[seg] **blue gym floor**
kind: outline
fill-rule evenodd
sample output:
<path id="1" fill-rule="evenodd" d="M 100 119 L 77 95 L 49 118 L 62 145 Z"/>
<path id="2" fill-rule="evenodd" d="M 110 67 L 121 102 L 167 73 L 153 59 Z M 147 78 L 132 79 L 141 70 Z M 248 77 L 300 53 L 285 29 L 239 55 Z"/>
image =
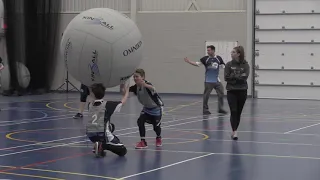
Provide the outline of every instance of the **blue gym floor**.
<path id="1" fill-rule="evenodd" d="M 115 132 L 128 148 L 128 154 L 122 158 L 108 151 L 105 158 L 95 158 L 92 152 L 92 145 L 85 136 L 82 120 L 75 120 L 71 118 L 77 111 L 79 99 L 79 94 L 73 93 L 68 95 L 64 94 L 52 94 L 36 96 L 6 97 L 0 97 L 0 135 L 0 179 L 8 179 L 27 180 L 31 179 L 72 180 L 97 179 L 168 180 L 186 179 L 191 180 L 291 180 L 319 180 L 320 158 L 320 101 L 248 99 L 245 106 L 239 130 L 239 140 L 236 142 L 230 139 L 230 130 L 229 115 L 219 117 L 216 112 L 217 102 L 215 97 L 210 98 L 210 108 L 212 115 L 206 117 L 202 116 L 202 97 L 182 96 L 162 96 L 166 106 L 166 114 L 163 118 L 163 145 L 160 149 L 154 146 L 155 134 L 149 125 L 147 133 L 149 148 L 144 150 L 135 150 L 134 145 L 139 139 L 136 121 L 141 108 L 135 97 L 130 98 L 120 114 L 114 115 L 112 119 L 116 126 Z M 106 95 L 107 99 L 118 100 L 121 96 L 113 95 Z M 225 107 L 229 110 L 226 100 Z"/>

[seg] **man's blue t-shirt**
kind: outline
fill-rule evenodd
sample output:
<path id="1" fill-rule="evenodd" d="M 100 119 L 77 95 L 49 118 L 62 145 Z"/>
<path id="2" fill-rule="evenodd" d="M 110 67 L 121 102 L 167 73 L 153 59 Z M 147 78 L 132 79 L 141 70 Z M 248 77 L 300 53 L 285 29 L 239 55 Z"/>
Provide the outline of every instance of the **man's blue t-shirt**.
<path id="1" fill-rule="evenodd" d="M 205 82 L 212 83 L 220 82 L 219 75 L 220 64 L 221 65 L 225 65 L 222 58 L 219 56 L 209 57 L 211 56 L 204 56 L 204 57 L 200 59 L 201 63 L 205 66 L 206 71 L 205 72 Z"/>

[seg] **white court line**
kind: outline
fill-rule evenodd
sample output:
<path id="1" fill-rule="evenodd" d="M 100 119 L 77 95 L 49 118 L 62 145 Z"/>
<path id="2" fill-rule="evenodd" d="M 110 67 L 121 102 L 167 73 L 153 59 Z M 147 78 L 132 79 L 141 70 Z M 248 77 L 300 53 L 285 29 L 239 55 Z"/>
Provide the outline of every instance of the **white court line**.
<path id="1" fill-rule="evenodd" d="M 0 128 L 2 126 L 8 126 L 22 124 L 26 124 L 39 122 L 54 121 L 60 120 L 63 119 L 68 119 L 72 117 L 53 118 L 52 120 L 49 116 L 48 119 L 40 120 L 33 120 L 21 122 L 4 124 L 0 124 Z M 168 121 L 167 123 L 172 122 L 185 120 L 190 119 L 194 119 L 199 117 L 203 117 L 201 116 L 193 116 L 195 117 L 190 117 L 181 119 L 173 120 Z M 63 116 L 70 116 L 68 115 L 60 115 Z M 72 115 L 71 113 L 70 115 Z M 163 123 L 165 123 L 164 121 Z"/>
<path id="2" fill-rule="evenodd" d="M 58 100 L 75 99 L 80 98 L 75 95 L 74 97 L 60 97 L 52 98 L 48 99 L 44 97 L 45 98 L 34 99 L 36 100 L 27 99 L 19 101 L 0 101 L 0 104 L 13 103 L 21 103 L 28 102 L 33 103 L 31 102 L 38 103 L 42 103 L 41 101 L 49 102 L 55 100 L 55 101 Z M 186 102 L 192 102 L 194 100 L 199 100 L 199 98 L 190 98 L 190 100 L 185 100 L 184 97 L 175 98 L 171 98 L 165 97 L 163 98 L 161 98 L 165 101 L 171 101 Z M 119 98 L 121 97 L 119 94 Z M 62 101 L 60 102 L 64 102 L 66 101 Z"/>
<path id="3" fill-rule="evenodd" d="M 202 132 L 200 131 L 209 132 L 226 132 L 230 133 L 231 131 L 232 130 L 227 131 L 229 130 L 221 130 L 201 129 L 185 128 L 166 128 L 169 129 L 175 130 L 188 131 L 195 131 Z M 236 131 L 239 133 L 247 133 L 264 134 L 271 134 L 284 135 L 284 133 L 280 132 L 272 132 L 256 131 Z M 320 134 L 309 134 L 293 133 L 286 133 L 291 136 L 291 135 L 304 136 L 313 136 L 320 137 Z"/>
<path id="4" fill-rule="evenodd" d="M 44 99 L 46 98 L 42 99 L 41 98 L 36 100 L 27 99 L 19 101 L 0 101 L 0 104 L 13 103 L 21 103 L 28 102 L 33 103 L 31 102 L 37 103 L 41 103 L 41 101 L 47 101 L 49 102 L 53 100 L 62 100 L 71 99 L 75 99 L 79 97 L 70 97 L 64 98 L 60 97 L 62 98 L 56 98 Z"/>
<path id="5" fill-rule="evenodd" d="M 320 145 L 314 144 L 293 143 L 287 143 L 275 142 L 257 141 L 248 141 L 238 140 L 237 143 L 241 143 L 256 144 L 276 145 L 289 146 L 307 146 L 316 148 L 320 147 Z M 188 153 L 192 153 L 205 154 L 202 152 L 184 151 L 168 150 L 161 149 L 157 150 L 158 149 L 140 149 L 143 150 L 161 151 L 166 152 L 175 152 Z M 216 139 L 207 139 L 204 141 L 211 142 L 229 142 L 233 143 L 234 141 L 235 140 L 220 139 L 222 140 Z M 75 146 L 70 146 L 68 147 L 79 148 L 87 148 L 89 147 L 82 144 L 79 145 Z M 175 138 L 167 138 L 168 139 L 185 140 L 195 140 L 193 139 Z M 51 143 L 47 144 L 43 144 L 47 146 L 52 146 L 57 144 L 55 143 Z M 138 138 L 138 136 L 121 136 L 124 137 L 131 137 Z M 136 150 L 138 149 L 130 148 L 126 148 L 129 150 Z M 208 152 L 204 152 L 207 153 L 210 153 Z M 163 139 L 167 139 L 165 138 L 163 138 Z"/>
<path id="6" fill-rule="evenodd" d="M 79 141 L 71 143 L 63 144 L 64 145 L 59 145 L 51 146 L 43 148 L 39 148 L 33 149 L 22 151 L 11 153 L 5 154 L 1 154 L 0 157 L 12 155 L 19 154 L 27 152 L 37 151 L 40 150 L 52 148 L 63 146 L 72 145 L 72 144 L 76 144 L 89 141 L 90 140 L 85 140 L 83 141 Z M 132 134 L 137 132 L 139 131 L 134 131 L 136 132 L 131 132 L 117 135 L 117 136 L 121 136 L 129 134 Z M 175 125 L 169 125 L 172 126 L 177 126 L 181 124 L 182 123 Z M 123 130 L 127 130 L 125 129 L 121 129 L 121 131 Z M 149 130 L 145 130 L 148 131 L 152 129 L 147 129 Z M 74 137 L 70 137 L 69 139 L 73 138 Z M 192 123 L 190 122 L 185 122 L 188 123 Z M 79 137 L 83 137 L 85 136 L 81 136 Z M 129 128 L 128 128 L 126 129 L 131 129 Z M 55 140 L 53 141 L 58 141 L 56 140 Z M 197 122 L 196 120 L 195 122 Z M 136 128 L 135 126 L 134 128 Z M 36 142 L 35 144 L 37 144 Z"/>
<path id="7" fill-rule="evenodd" d="M 181 161 L 171 164 L 157 168 L 150 170 L 142 172 L 127 176 L 120 178 L 117 180 L 122 180 L 127 179 L 131 177 L 139 176 L 140 175 L 145 174 L 156 171 L 167 168 L 177 165 L 191 161 L 202 158 L 212 155 L 216 154 L 214 153 L 208 153 L 210 154 L 206 154 L 201 156 L 196 157 Z"/>
<path id="8" fill-rule="evenodd" d="M 68 115 L 60 115 L 58 116 L 54 116 L 56 117 L 60 117 L 62 118 L 58 118 L 46 117 L 49 119 L 45 119 L 41 120 L 39 119 L 24 121 L 20 122 L 16 122 L 15 124 L 15 122 L 4 124 L 0 124 L 0 127 L 7 126 L 17 125 L 24 124 L 29 124 L 39 122 L 54 121 L 63 119 L 67 119 L 71 117 L 62 117 L 65 116 L 70 116 Z"/>
<path id="9" fill-rule="evenodd" d="M 31 149 L 17 152 L 5 154 L 1 154 L 0 157 L 12 155 L 19 154 L 23 153 L 36 151 L 41 150 L 53 148 L 58 147 L 70 145 L 74 144 L 83 143 L 81 142 L 86 142 L 89 140 L 85 140 L 83 141 L 78 141 L 71 143 L 64 144 L 60 145 L 56 145 L 42 148 Z M 75 137 L 65 138 L 66 139 L 70 139 L 74 138 L 85 137 L 83 136 L 79 136 Z M 46 143 L 48 143 L 56 141 L 61 141 L 61 139 L 57 139 L 59 140 L 47 141 Z M 36 143 L 32 145 L 38 145 L 36 144 L 40 145 L 38 144 L 43 143 L 45 142 L 38 142 L 40 143 Z M 24 147 L 27 146 L 31 146 L 29 145 L 24 145 Z M 117 135 L 120 136 L 124 134 L 119 134 L 121 135 Z M 13 148 L 14 147 L 10 148 L 13 149 Z"/>
<path id="10" fill-rule="evenodd" d="M 320 125 L 320 123 L 316 123 L 318 124 L 315 124 L 307 126 L 300 128 L 289 131 L 285 132 L 284 134 L 288 134 L 294 132 L 304 129 L 315 126 Z"/>
<path id="11" fill-rule="evenodd" d="M 33 118 L 25 119 L 20 119 L 9 121 L 0 121 L 0 124 L 2 124 L 6 123 L 6 125 L 9 124 L 16 123 L 25 122 L 38 120 L 42 120 L 54 118 L 58 117 L 71 116 L 72 114 L 57 115 L 53 116 L 48 116 L 48 114 L 46 113 L 43 114 L 47 114 L 46 116 Z"/>
<path id="12" fill-rule="evenodd" d="M 40 142 L 32 144 L 23 145 L 10 147 L 6 148 L 2 148 L 1 147 L 0 152 L 4 150 L 8 150 L 24 147 L 26 147 L 38 145 L 50 143 L 59 141 L 63 141 L 65 140 L 79 138 L 84 136 L 76 136 L 74 137 L 66 138 L 54 140 L 50 141 Z"/>
<path id="13" fill-rule="evenodd" d="M 210 117 L 212 118 L 200 119 L 192 121 L 190 121 L 182 123 L 176 124 L 165 126 L 161 127 L 163 128 L 177 126 L 187 124 L 193 123 L 201 121 L 206 120 L 216 119 L 220 117 Z M 196 117 L 192 117 L 181 119 L 179 119 L 168 122 L 167 123 L 173 122 L 186 120 L 189 119 L 193 119 L 197 117 L 199 116 L 196 116 Z M 132 129 L 136 129 L 138 127 L 131 127 L 130 128 L 120 129 L 122 130 L 117 130 L 115 131 L 120 131 Z M 136 132 L 131 132 L 118 135 L 119 136 L 123 135 L 132 134 L 137 132 L 139 131 L 134 131 Z M 152 130 L 152 128 L 151 128 L 149 129 L 145 130 L 148 131 Z M 85 141 L 81 141 L 76 143 L 78 143 L 82 142 L 86 142 L 87 140 Z M 40 149 L 34 149 L 34 151 L 38 150 Z M 30 150 L 26 151 L 28 152 L 32 151 Z M 13 153 L 9 153 L 10 156 Z M 58 119 L 62 119 L 62 118 L 56 118 Z M 71 144 L 77 144 L 75 143 L 73 143 Z M 59 146 L 55 146 L 53 147 L 57 147 Z M 0 155 L 0 157 L 2 156 L 4 155 Z M 63 120 L 64 119 L 66 118 L 63 118 Z M 81 136 L 84 137 L 86 136 Z"/>
<path id="14" fill-rule="evenodd" d="M 16 152 L 5 154 L 1 154 L 0 157 L 2 157 L 12 155 L 21 154 L 23 153 L 36 151 L 41 150 L 53 148 L 58 147 L 65 146 L 69 145 L 76 144 L 88 141 L 86 140 L 84 141 L 79 141 L 71 143 L 64 144 L 60 145 L 51 146 L 42 148 L 33 149 L 27 150 Z"/>
<path id="15" fill-rule="evenodd" d="M 214 119 L 219 118 L 217 117 L 213 117 L 211 118 L 206 119 L 202 119 L 191 121 L 185 122 L 177 124 L 170 125 L 166 126 L 161 127 L 163 128 L 177 126 L 187 124 L 193 123 L 205 120 Z M 33 149 L 25 151 L 18 152 L 14 153 L 4 154 L 5 155 L 0 155 L 0 157 L 3 156 L 11 155 L 16 154 L 27 152 L 40 150 L 45 149 L 46 149 L 62 146 L 66 146 L 64 145 L 60 145 L 58 146 L 54 146 L 43 148 Z M 120 136 L 136 133 L 139 131 L 135 131 L 133 132 L 126 133 L 122 134 L 117 135 Z M 65 145 L 68 145 L 75 144 L 83 142 L 87 142 L 89 140 L 84 140 L 86 141 L 81 141 L 73 143 L 69 143 Z M 138 128 L 136 127 L 132 127 L 130 128 L 129 128 L 118 130 L 119 131 L 131 129 Z M 145 130 L 148 131 L 152 130 L 152 128 L 151 128 L 149 129 Z M 184 119 L 181 119 L 178 121 L 182 121 Z M 84 137 L 83 135 L 82 137 Z"/>
<path id="16" fill-rule="evenodd" d="M 26 147 L 36 145 L 38 145 L 42 143 L 43 144 L 57 141 L 61 141 L 62 140 L 75 138 L 86 137 L 85 135 L 81 136 L 71 137 L 69 138 L 61 139 L 50 141 L 37 143 L 25 145 L 12 147 L 1 149 L 0 150 L 0 151 L 3 150 L 13 149 L 21 147 Z M 128 127 L 130 128 L 126 128 L 117 130 L 114 131 L 117 132 L 127 130 L 133 129 L 137 129 L 137 127 Z M 131 134 L 139 132 L 140 131 L 134 131 L 136 132 L 132 132 L 118 135 L 119 136 L 124 135 Z M 188 118 L 175 120 L 178 121 L 182 121 L 187 119 L 191 119 L 190 117 Z M 152 130 L 152 127 L 151 129 L 147 129 L 146 131 Z M 175 125 L 169 125 L 171 126 L 167 126 L 170 127 Z M 189 123 L 191 122 L 187 122 L 185 123 Z M 200 120 L 195 121 L 197 122 Z M 176 124 L 178 125 L 182 124 L 180 123 L 181 124 Z M 87 141 L 82 141 L 84 142 L 88 141 L 86 140 Z M 0 157 L 2 156 L 1 154 Z M 58 119 L 60 119 L 59 117 Z M 28 150 L 27 152 L 29 152 Z M 9 155 L 11 155 L 10 153 Z M 202 119 L 201 120 L 202 122 Z"/>
<path id="17" fill-rule="evenodd" d="M 81 138 L 85 137 L 85 135 L 81 135 L 83 136 L 78 136 L 66 138 L 60 139 L 49 141 L 40 142 L 31 144 L 16 146 L 5 148 L 1 148 L 0 151 L 4 150 L 17 149 L 15 148 L 27 147 L 32 146 L 45 144 L 59 141 L 62 141 L 70 139 Z M 126 129 L 115 130 L 118 131 L 122 131 L 130 129 L 133 129 L 131 128 L 124 128 Z M 68 128 L 59 128 L 59 130 L 64 129 L 70 129 Z M 38 129 L 33 130 L 35 131 Z"/>
<path id="18" fill-rule="evenodd" d="M 67 138 L 60 139 L 56 140 L 50 141 L 41 142 L 32 144 L 17 146 L 6 148 L 0 149 L 0 151 L 3 150 L 13 149 L 22 147 L 26 147 L 35 145 L 44 144 L 52 142 L 61 141 L 69 139 L 84 137 L 87 137 L 84 135 L 82 136 L 78 136 Z M 126 130 L 137 129 L 137 127 L 128 127 L 130 128 L 118 129 L 120 130 L 115 130 L 115 132 L 125 131 Z M 187 120 L 188 119 L 192 119 L 190 118 L 186 118 L 184 119 L 179 119 L 179 121 Z M 139 131 L 134 131 L 136 132 L 130 132 L 129 134 L 132 134 L 137 132 Z M 123 134 L 117 135 L 119 136 L 123 135 L 127 135 L 128 133 Z M 61 129 L 69 129 L 67 128 L 58 128 Z M 150 130 L 152 129 L 147 129 Z M 17 132 L 16 130 L 15 132 Z M 36 132 L 36 129 L 35 130 Z"/>
<path id="19" fill-rule="evenodd" d="M 182 125 L 193 123 L 201 121 L 207 120 L 209 119 L 197 119 L 199 120 L 195 120 L 182 123 L 165 126 L 160 127 L 163 129 L 169 127 L 177 126 Z M 133 131 L 135 132 L 124 133 L 126 134 L 121 134 L 122 136 L 125 135 L 131 134 L 139 132 L 140 131 Z M 148 131 L 153 130 L 153 128 L 152 128 L 148 129 L 145 130 Z M 213 118 L 208 118 L 211 119 L 215 119 L 215 117 L 211 117 Z M 120 136 L 119 134 L 118 136 Z"/>
<path id="20" fill-rule="evenodd" d="M 7 156 L 17 154 L 28 152 L 30 152 L 40 150 L 52 148 L 57 147 L 69 145 L 74 144 L 76 144 L 89 141 L 90 140 L 85 140 L 83 141 L 78 141 L 73 143 L 69 143 L 64 145 L 53 146 L 42 148 L 26 150 L 27 151 L 23 151 L 12 153 L 4 154 L 0 155 L 0 157 L 5 156 Z M 163 126 L 166 127 L 179 126 L 179 125 L 192 123 L 196 122 L 203 121 L 203 119 L 199 119 L 201 120 L 190 121 L 183 123 L 175 124 L 167 126 Z M 140 131 L 133 131 L 135 132 L 131 132 L 122 134 L 118 134 L 117 136 L 121 136 L 125 135 L 132 134 L 139 132 Z M 124 130 L 136 128 L 138 127 L 133 127 L 131 128 L 121 129 L 121 131 Z M 146 131 L 154 130 L 151 127 L 150 129 L 146 129 Z M 84 137 L 86 136 L 81 136 Z M 118 131 L 120 131 L 119 129 Z M 70 138 L 72 138 L 71 136 Z"/>
<path id="21" fill-rule="evenodd" d="M 299 156 L 285 155 L 281 155 L 263 154 L 247 154 L 229 153 L 214 153 L 210 155 L 212 155 L 219 156 L 217 155 L 230 156 L 239 156 L 256 157 L 260 157 L 277 158 L 281 158 L 298 159 L 303 159 L 316 160 L 320 160 L 320 157 L 313 157 Z M 208 154 L 212 152 L 206 152 L 188 151 L 182 151 L 168 150 L 144 149 L 140 150 L 143 151 L 157 151 L 161 152 L 161 151 L 165 152 L 180 153 L 200 154 Z M 121 180 L 123 179 L 118 179 Z"/>
<path id="22" fill-rule="evenodd" d="M 201 121 L 206 120 L 216 119 L 220 117 L 210 117 L 212 118 L 205 119 L 201 119 L 193 121 L 190 121 L 182 123 L 165 126 L 161 127 L 164 128 L 172 129 L 176 129 L 178 128 L 167 128 L 170 127 L 187 124 L 193 123 Z M 167 122 L 163 122 L 163 124 L 167 124 L 168 123 L 181 121 L 190 119 L 194 119 L 202 116 L 194 116 L 196 117 L 192 117 L 180 119 L 174 120 Z M 284 133 L 272 132 L 263 132 L 245 131 L 239 131 L 239 133 L 244 132 L 264 133 L 277 134 L 282 134 Z M 114 131 L 116 132 L 133 129 L 137 129 L 137 127 L 131 127 L 127 128 L 116 130 Z M 221 131 L 219 130 L 213 130 L 195 129 L 183 129 L 184 130 L 189 130 L 206 131 Z M 62 119 L 67 119 L 65 118 L 58 118 L 54 119 L 44 120 L 45 121 L 55 120 Z M 123 134 L 124 135 L 136 133 L 139 131 L 134 131 L 136 132 L 132 132 Z M 85 137 L 85 134 L 84 136 L 79 136 L 73 138 L 81 137 Z M 151 125 L 147 125 L 146 127 L 151 127 Z M 149 131 L 153 129 L 151 128 L 149 129 L 146 130 Z M 21 147 L 25 147 L 23 146 L 18 146 Z M 22 123 L 18 123 L 16 124 L 20 124 Z M 177 129 L 179 130 L 183 130 L 181 129 Z M 224 132 L 228 132 L 230 131 L 226 131 Z M 27 123 L 30 121 L 26 122 Z M 38 120 L 37 122 L 39 122 Z M 44 141 L 43 143 L 45 143 Z M 37 142 L 36 144 L 38 144 Z"/>
<path id="23" fill-rule="evenodd" d="M 257 141 L 249 141 L 241 140 L 237 140 L 237 143 L 242 143 L 263 144 L 278 145 L 295 146 L 304 146 L 319 147 L 320 145 L 312 144 L 295 143 L 289 143 L 273 142 Z M 220 139 L 222 140 L 216 139 L 206 139 L 206 141 L 213 142 L 234 142 L 234 140 Z"/>
<path id="24" fill-rule="evenodd" d="M 9 121 L 0 121 L 0 124 L 14 122 L 18 121 L 33 120 L 40 119 L 44 119 L 48 117 L 48 113 L 43 112 L 40 110 L 29 110 L 26 112 L 37 112 L 41 114 L 43 114 L 43 115 L 42 117 L 30 118 L 24 119 L 20 119 Z"/>

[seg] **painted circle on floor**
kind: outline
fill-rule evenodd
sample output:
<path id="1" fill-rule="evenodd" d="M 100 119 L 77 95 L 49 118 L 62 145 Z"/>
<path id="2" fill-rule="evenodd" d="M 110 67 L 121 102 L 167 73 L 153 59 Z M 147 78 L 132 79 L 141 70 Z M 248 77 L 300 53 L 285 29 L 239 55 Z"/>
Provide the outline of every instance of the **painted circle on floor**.
<path id="1" fill-rule="evenodd" d="M 47 129 L 37 129 L 27 130 L 17 131 L 6 134 L 6 138 L 15 141 L 33 143 L 35 143 L 39 145 L 50 145 L 67 144 L 65 143 L 59 143 L 59 141 L 62 141 L 75 139 L 83 137 L 83 138 L 87 137 L 85 135 L 81 136 L 69 137 L 64 138 L 55 140 L 43 141 L 45 142 L 39 141 L 24 139 L 22 139 L 13 137 L 13 135 L 15 135 L 27 133 L 38 133 L 42 131 L 49 131 L 66 130 L 70 131 L 71 130 L 75 130 L 79 131 L 79 128 L 49 128 Z M 167 140 L 180 140 L 182 141 L 174 142 L 165 142 L 162 144 L 169 144 L 173 145 L 178 144 L 183 144 L 201 141 L 208 139 L 209 137 L 208 135 L 201 133 L 182 130 L 168 130 L 171 131 L 181 132 L 180 136 L 188 134 L 189 135 L 196 135 L 201 137 L 202 138 L 192 139 L 184 138 L 168 137 L 163 138 L 164 142 L 167 138 Z M 135 132 L 131 132 L 133 133 L 127 132 L 129 133 L 124 133 L 124 137 L 120 134 L 116 134 L 116 135 L 122 137 L 120 136 L 127 138 L 138 138 L 138 136 L 125 136 L 125 135 L 137 133 Z"/>

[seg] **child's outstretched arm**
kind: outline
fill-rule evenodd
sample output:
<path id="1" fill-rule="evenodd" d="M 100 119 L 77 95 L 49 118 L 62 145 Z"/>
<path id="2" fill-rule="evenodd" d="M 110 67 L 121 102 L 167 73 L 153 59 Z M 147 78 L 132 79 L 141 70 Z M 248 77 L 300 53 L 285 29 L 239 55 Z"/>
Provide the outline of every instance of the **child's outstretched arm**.
<path id="1" fill-rule="evenodd" d="M 130 79 L 128 79 L 128 80 L 120 84 L 120 92 L 123 96 L 127 95 L 125 94 L 128 93 L 127 96 L 128 99 L 130 97 L 137 94 L 136 90 L 137 88 L 137 86 L 136 85 L 130 86 Z"/>
<path id="2" fill-rule="evenodd" d="M 126 90 L 128 87 L 127 83 L 125 82 L 123 83 L 121 83 L 120 86 L 120 92 L 123 96 L 124 94 L 125 96 Z"/>
<path id="3" fill-rule="evenodd" d="M 126 104 L 125 103 L 127 100 L 129 96 L 129 87 L 127 86 L 128 87 L 124 87 L 123 91 L 122 89 L 123 93 L 122 92 L 123 96 L 121 100 L 122 104 Z"/>

